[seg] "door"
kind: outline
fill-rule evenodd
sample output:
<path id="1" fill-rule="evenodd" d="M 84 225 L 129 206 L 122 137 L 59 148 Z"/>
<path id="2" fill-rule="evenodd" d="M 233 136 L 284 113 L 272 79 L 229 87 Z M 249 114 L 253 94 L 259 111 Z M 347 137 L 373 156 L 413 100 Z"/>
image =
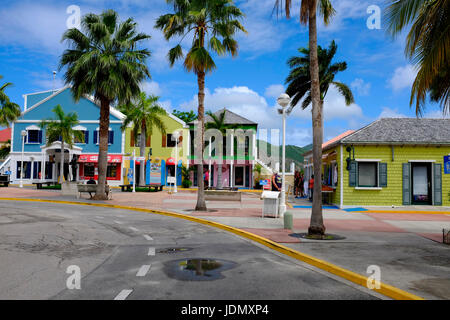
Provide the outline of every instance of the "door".
<path id="1" fill-rule="evenodd" d="M 432 183 L 431 174 L 431 163 L 412 163 L 411 167 L 412 177 L 412 195 L 411 199 L 413 204 L 419 204 L 432 205 L 432 192 L 431 181 Z"/>
<path id="2" fill-rule="evenodd" d="M 234 185 L 238 187 L 243 187 L 244 185 L 244 177 L 245 171 L 244 166 L 237 166 L 235 167 L 234 176 Z"/>

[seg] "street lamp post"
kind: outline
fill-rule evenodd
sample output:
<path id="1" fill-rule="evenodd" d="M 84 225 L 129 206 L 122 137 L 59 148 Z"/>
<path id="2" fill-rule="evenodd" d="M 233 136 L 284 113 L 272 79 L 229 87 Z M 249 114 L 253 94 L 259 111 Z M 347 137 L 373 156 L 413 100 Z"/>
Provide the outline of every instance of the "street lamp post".
<path id="1" fill-rule="evenodd" d="M 178 156 L 178 143 L 180 136 L 180 135 L 179 131 L 175 131 L 172 135 L 172 139 L 175 140 L 175 178 L 174 189 L 174 193 L 177 193 L 177 174 Z"/>
<path id="2" fill-rule="evenodd" d="M 283 93 L 278 97 L 277 102 L 282 108 L 279 110 L 282 115 L 282 182 L 281 199 L 279 207 L 279 211 L 280 217 L 283 217 L 286 211 L 286 207 L 285 176 L 285 154 L 286 120 L 286 107 L 290 104 L 291 100 L 289 96 L 285 93 Z"/>
<path id="3" fill-rule="evenodd" d="M 21 168 L 20 179 L 20 183 L 19 187 L 22 188 L 23 188 L 23 172 L 24 154 L 24 147 L 25 137 L 27 136 L 27 132 L 26 130 L 22 130 L 21 132 L 22 140 L 22 146 L 21 163 Z"/>
<path id="4" fill-rule="evenodd" d="M 136 192 L 135 188 L 136 176 L 136 161 L 135 150 L 133 147 L 133 159 L 132 157 L 133 161 L 133 188 L 132 192 L 134 193 Z"/>

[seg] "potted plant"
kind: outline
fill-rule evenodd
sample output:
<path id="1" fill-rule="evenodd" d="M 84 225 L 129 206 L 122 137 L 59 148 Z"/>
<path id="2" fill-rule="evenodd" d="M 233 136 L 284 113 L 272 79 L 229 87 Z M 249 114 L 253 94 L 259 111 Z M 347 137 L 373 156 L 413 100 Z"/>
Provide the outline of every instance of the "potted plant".
<path id="1" fill-rule="evenodd" d="M 182 166 L 181 167 L 182 183 L 182 187 L 185 188 L 190 188 L 192 185 L 191 177 L 191 173 L 194 169 L 194 167 L 186 168 L 188 167 Z"/>
<path id="2" fill-rule="evenodd" d="M 257 189 L 261 189 L 261 186 L 259 182 L 260 180 L 262 169 L 262 165 L 257 163 L 254 167 L 253 172 L 255 173 L 254 182 L 254 188 Z"/>

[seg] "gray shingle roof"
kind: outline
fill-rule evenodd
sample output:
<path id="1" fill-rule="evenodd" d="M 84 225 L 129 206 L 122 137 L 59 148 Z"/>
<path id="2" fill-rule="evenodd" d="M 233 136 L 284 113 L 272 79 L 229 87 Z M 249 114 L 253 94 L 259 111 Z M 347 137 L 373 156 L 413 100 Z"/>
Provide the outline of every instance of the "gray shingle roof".
<path id="1" fill-rule="evenodd" d="M 220 116 L 223 111 L 225 110 L 225 124 L 230 124 L 251 125 L 257 125 L 257 123 L 249 120 L 225 108 L 215 112 L 214 111 L 214 115 L 219 116 Z M 205 119 L 205 123 L 212 122 L 212 118 L 206 114 Z M 192 125 L 198 123 L 196 122 L 198 121 L 194 121 L 188 124 Z"/>
<path id="2" fill-rule="evenodd" d="M 356 143 L 403 144 L 450 144 L 450 119 L 440 119 L 396 118 L 382 118 L 354 132 L 341 140 L 342 143 Z"/>

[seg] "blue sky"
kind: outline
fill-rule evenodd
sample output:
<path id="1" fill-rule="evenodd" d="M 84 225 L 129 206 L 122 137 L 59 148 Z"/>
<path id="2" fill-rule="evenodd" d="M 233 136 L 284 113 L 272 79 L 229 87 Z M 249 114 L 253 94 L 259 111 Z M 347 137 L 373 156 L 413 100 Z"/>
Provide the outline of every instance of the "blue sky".
<path id="1" fill-rule="evenodd" d="M 52 71 L 57 69 L 60 57 L 65 47 L 60 41 L 69 15 L 66 11 L 69 5 L 78 5 L 82 15 L 90 12 L 99 13 L 106 9 L 112 8 L 119 12 L 121 19 L 132 17 L 138 22 L 140 31 L 150 34 L 153 38 L 145 44 L 153 52 L 148 64 L 153 78 L 142 85 L 145 91 L 160 95 L 162 104 L 168 110 L 197 110 L 197 87 L 195 75 L 184 72 L 180 63 L 170 69 L 166 59 L 166 54 L 173 44 L 166 42 L 159 31 L 153 28 L 156 17 L 172 9 L 162 0 L 80 0 L 49 0 L 39 1 L 3 0 L 0 10 L 0 74 L 4 76 L 3 82 L 13 82 L 15 86 L 7 91 L 11 99 L 23 107 L 22 94 L 52 89 Z M 404 56 L 404 35 L 394 40 L 388 37 L 382 22 L 380 30 L 367 28 L 366 21 L 370 15 L 366 10 L 371 5 L 378 5 L 383 9 L 384 0 L 336 0 L 332 2 L 337 12 L 329 27 L 319 25 L 319 45 L 326 46 L 334 39 L 339 46 L 335 61 L 347 61 L 348 69 L 337 76 L 337 80 L 347 83 L 353 90 L 356 103 L 348 107 L 332 87 L 325 100 L 325 139 L 329 139 L 349 129 L 357 129 L 381 117 L 415 117 L 415 111 L 409 107 L 410 88 L 416 72 Z M 246 15 L 243 24 L 248 31 L 248 35 L 239 35 L 240 50 L 238 58 L 216 57 L 217 70 L 206 78 L 206 108 L 214 111 L 225 107 L 259 123 L 260 128 L 275 129 L 281 127 L 281 120 L 276 111 L 276 98 L 284 89 L 284 81 L 289 71 L 286 62 L 289 57 L 297 54 L 297 48 L 308 46 L 307 28 L 298 23 L 298 9 L 294 7 L 294 17 L 289 21 L 272 15 L 274 0 L 240 0 L 236 2 Z M 311 143 L 312 137 L 310 108 L 303 110 L 295 108 L 288 121 L 287 143 L 301 146 Z M 437 105 L 427 105 L 426 117 L 442 117 Z M 58 73 L 56 86 L 61 88 L 63 73 Z"/>

